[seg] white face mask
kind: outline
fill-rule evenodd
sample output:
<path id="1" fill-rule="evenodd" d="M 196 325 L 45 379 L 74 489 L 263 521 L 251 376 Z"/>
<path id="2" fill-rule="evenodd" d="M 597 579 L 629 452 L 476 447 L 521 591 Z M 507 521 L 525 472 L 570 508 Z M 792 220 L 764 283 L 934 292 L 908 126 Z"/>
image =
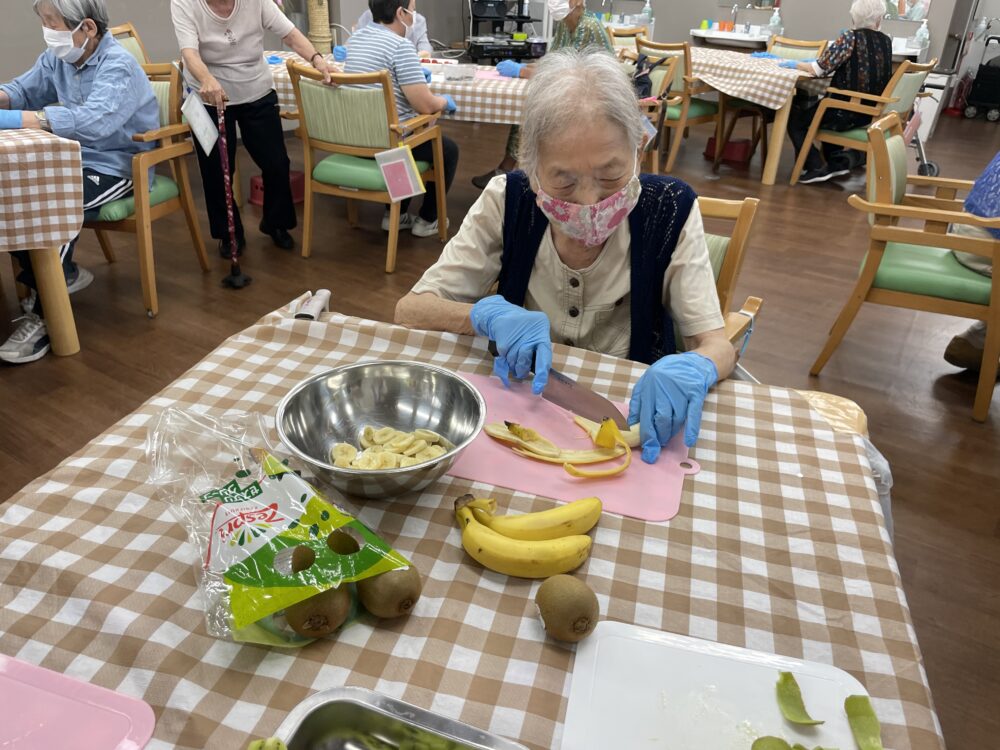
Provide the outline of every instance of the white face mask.
<path id="1" fill-rule="evenodd" d="M 70 64 L 76 63 L 82 57 L 85 52 L 87 42 L 85 41 L 83 47 L 76 47 L 73 40 L 73 34 L 82 27 L 83 21 L 72 31 L 59 31 L 43 27 L 43 37 L 46 44 L 56 57 Z"/>
<path id="2" fill-rule="evenodd" d="M 564 20 L 570 11 L 570 8 L 568 0 L 547 0 L 547 4 L 549 12 L 554 21 L 558 22 Z"/>

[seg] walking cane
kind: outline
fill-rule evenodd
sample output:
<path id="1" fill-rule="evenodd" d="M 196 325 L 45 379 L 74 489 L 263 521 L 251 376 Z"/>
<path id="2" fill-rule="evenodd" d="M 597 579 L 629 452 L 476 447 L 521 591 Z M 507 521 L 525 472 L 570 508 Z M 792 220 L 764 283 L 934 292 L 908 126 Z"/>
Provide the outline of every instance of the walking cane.
<path id="1" fill-rule="evenodd" d="M 217 108 L 219 135 L 218 147 L 222 164 L 230 249 L 231 253 L 230 258 L 231 262 L 229 275 L 222 279 L 222 285 L 234 289 L 240 289 L 252 283 L 252 278 L 242 272 L 239 264 L 233 205 L 232 185 L 228 155 L 227 138 L 224 114 L 223 108 Z"/>

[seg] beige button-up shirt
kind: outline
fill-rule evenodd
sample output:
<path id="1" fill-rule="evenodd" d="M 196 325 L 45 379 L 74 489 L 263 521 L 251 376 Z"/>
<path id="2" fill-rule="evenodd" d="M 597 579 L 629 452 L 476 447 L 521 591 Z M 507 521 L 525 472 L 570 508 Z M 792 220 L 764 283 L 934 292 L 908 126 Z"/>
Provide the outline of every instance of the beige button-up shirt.
<path id="1" fill-rule="evenodd" d="M 560 260 L 549 228 L 544 234 L 530 278 L 524 308 L 545 312 L 551 323 L 551 340 L 625 358 L 629 351 L 631 322 L 630 297 L 630 228 L 625 221 L 612 234 L 598 258 L 587 268 L 573 271 Z M 490 182 L 436 262 L 413 287 L 413 293 L 432 293 L 446 300 L 473 303 L 488 295 L 498 279 L 501 265 L 506 176 L 497 176 Z M 663 280 L 662 298 L 682 336 L 691 336 L 724 326 L 705 238 L 701 214 L 695 203 L 680 235 Z"/>

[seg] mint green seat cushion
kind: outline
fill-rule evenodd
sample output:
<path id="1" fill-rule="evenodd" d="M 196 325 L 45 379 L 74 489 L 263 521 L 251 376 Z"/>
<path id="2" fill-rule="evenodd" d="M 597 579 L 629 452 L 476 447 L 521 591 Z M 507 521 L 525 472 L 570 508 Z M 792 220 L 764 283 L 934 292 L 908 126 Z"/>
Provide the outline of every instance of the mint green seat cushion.
<path id="1" fill-rule="evenodd" d="M 107 222 L 117 222 L 132 217 L 135 212 L 135 203 L 134 196 L 110 202 L 100 207 L 98 221 Z M 150 205 L 154 206 L 179 196 L 179 190 L 177 184 L 170 178 L 156 174 L 150 194 Z"/>
<path id="2" fill-rule="evenodd" d="M 354 189 L 386 192 L 387 187 L 380 170 L 374 159 L 343 154 L 334 154 L 325 158 L 316 165 L 313 171 L 313 179 L 324 184 Z M 430 163 L 423 161 L 416 161 L 417 170 L 422 173 L 430 169 Z"/>
<path id="3" fill-rule="evenodd" d="M 690 105 L 688 111 L 688 119 L 717 114 L 718 110 L 718 103 L 694 97 L 690 100 Z M 667 117 L 671 120 L 676 120 L 680 118 L 682 107 L 681 105 L 669 105 L 667 109 Z"/>
<path id="4" fill-rule="evenodd" d="M 861 127 L 845 131 L 836 131 L 824 129 L 820 129 L 818 132 L 823 135 L 838 136 L 858 141 L 862 144 L 867 144 L 868 138 L 867 131 L 867 127 Z"/>
<path id="5" fill-rule="evenodd" d="M 714 278 L 718 282 L 720 272 L 727 253 L 731 238 L 730 237 L 717 235 L 706 233 L 705 236 Z"/>
<path id="6" fill-rule="evenodd" d="M 990 303 L 991 279 L 967 268 L 958 262 L 950 250 L 889 242 L 887 246 L 873 283 L 875 288 L 930 296 L 975 304 L 986 305 Z"/>

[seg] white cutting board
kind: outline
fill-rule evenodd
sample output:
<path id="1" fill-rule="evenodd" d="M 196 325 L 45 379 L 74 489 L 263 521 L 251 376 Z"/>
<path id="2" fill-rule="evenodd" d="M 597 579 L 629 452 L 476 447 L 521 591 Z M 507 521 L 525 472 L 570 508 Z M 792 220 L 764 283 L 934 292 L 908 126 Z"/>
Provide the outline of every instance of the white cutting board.
<path id="1" fill-rule="evenodd" d="M 868 694 L 859 680 L 833 666 L 798 660 L 617 622 L 602 621 L 588 638 L 578 644 L 562 741 L 561 750 L 655 749 L 660 750 L 749 750 L 756 737 L 772 735 L 813 748 L 818 745 L 848 750 L 855 746 L 843 705 L 849 695 Z M 780 671 L 792 671 L 800 687 L 806 708 L 813 718 L 825 720 L 825 724 L 813 727 L 796 727 L 785 720 L 778 709 L 775 688 Z"/>

